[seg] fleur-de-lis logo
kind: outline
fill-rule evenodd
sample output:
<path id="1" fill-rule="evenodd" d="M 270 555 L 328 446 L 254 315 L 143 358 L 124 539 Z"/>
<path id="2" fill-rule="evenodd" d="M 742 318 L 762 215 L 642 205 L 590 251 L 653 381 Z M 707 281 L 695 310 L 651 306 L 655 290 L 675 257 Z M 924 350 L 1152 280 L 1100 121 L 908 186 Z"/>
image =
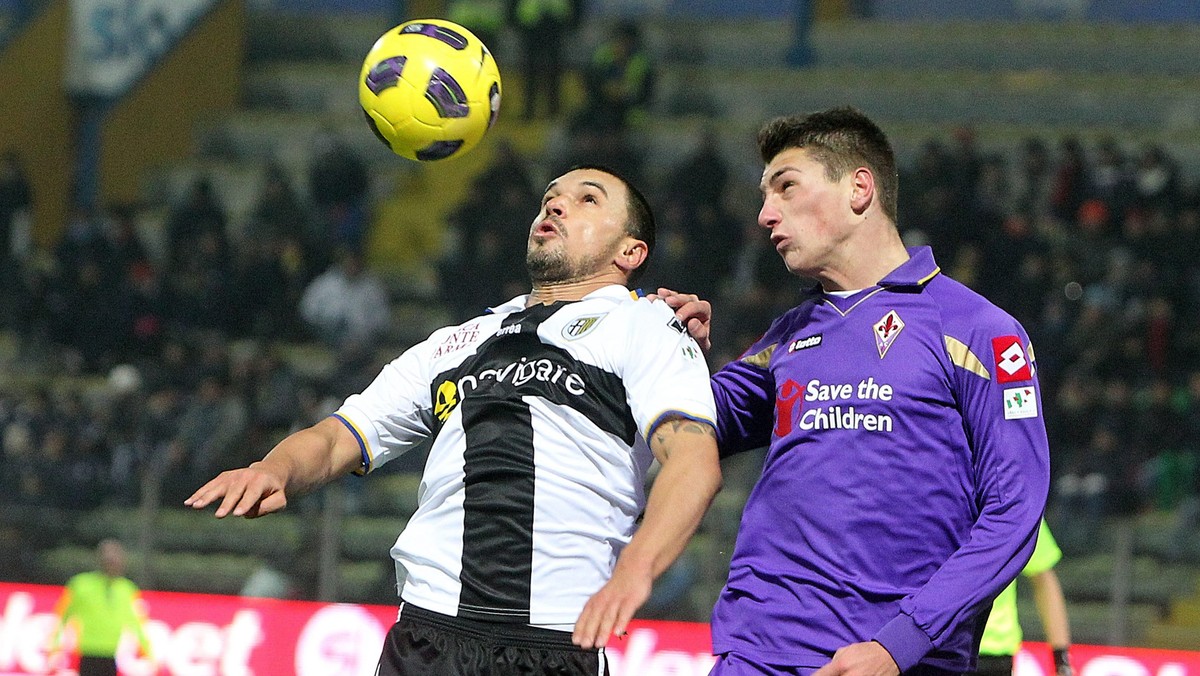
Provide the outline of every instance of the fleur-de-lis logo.
<path id="1" fill-rule="evenodd" d="M 890 348 L 905 325 L 903 321 L 895 311 L 891 310 L 880 320 L 873 326 L 876 345 L 882 359 Z"/>

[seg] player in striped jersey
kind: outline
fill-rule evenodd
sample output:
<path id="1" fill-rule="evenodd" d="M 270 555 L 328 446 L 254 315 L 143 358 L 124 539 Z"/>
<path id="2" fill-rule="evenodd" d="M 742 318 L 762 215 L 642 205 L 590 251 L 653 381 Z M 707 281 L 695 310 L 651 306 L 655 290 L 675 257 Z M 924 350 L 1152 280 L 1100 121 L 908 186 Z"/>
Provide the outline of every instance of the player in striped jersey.
<path id="1" fill-rule="evenodd" d="M 215 516 L 258 516 L 284 508 L 287 498 L 354 470 L 364 474 L 427 440 L 431 441 L 417 509 L 391 550 L 400 582 L 401 612 L 385 643 L 378 674 L 607 674 L 603 648 L 612 633 L 619 635 L 650 592 L 652 581 L 680 554 L 720 484 L 714 428 L 715 409 L 703 354 L 664 303 L 639 299 L 626 288 L 643 267 L 654 244 L 653 218 L 646 202 L 632 185 L 605 168 L 574 168 L 550 183 L 528 238 L 527 263 L 534 289 L 472 320 L 439 330 L 388 365 L 365 391 L 350 397 L 333 416 L 282 441 L 261 462 L 219 475 L 185 501 L 198 510 L 219 501 Z M 648 497 L 644 489 L 647 473 L 655 458 L 662 464 Z"/>

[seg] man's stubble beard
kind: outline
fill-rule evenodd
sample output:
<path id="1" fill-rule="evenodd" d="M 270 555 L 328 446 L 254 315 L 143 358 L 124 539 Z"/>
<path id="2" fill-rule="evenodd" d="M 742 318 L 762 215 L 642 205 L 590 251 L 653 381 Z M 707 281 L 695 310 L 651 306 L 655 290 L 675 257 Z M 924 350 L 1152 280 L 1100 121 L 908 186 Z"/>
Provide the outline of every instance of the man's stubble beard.
<path id="1" fill-rule="evenodd" d="M 562 248 L 552 250 L 544 244 L 539 244 L 530 249 L 527 253 L 526 264 L 528 273 L 532 282 L 538 284 L 561 282 L 571 279 L 574 272 L 573 267 Z"/>
<path id="2" fill-rule="evenodd" d="M 570 282 L 583 279 L 595 275 L 603 269 L 607 256 L 602 254 L 587 257 L 577 263 L 570 260 L 562 246 L 553 248 L 543 243 L 534 246 L 527 252 L 526 265 L 531 281 L 535 284 L 549 284 Z M 613 251 L 618 243 L 614 242 Z"/>

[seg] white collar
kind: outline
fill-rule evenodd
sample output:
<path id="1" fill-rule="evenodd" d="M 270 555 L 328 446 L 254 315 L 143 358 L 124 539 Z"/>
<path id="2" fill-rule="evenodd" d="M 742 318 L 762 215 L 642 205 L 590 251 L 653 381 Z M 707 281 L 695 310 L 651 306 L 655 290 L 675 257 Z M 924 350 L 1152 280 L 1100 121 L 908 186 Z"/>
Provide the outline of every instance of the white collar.
<path id="1" fill-rule="evenodd" d="M 635 292 L 622 285 L 616 284 L 610 284 L 597 289 L 585 295 L 580 300 L 603 298 L 622 299 L 628 297 L 637 297 Z M 523 294 L 497 306 L 488 308 L 489 313 L 500 314 L 506 314 L 526 309 L 526 304 L 531 294 Z"/>

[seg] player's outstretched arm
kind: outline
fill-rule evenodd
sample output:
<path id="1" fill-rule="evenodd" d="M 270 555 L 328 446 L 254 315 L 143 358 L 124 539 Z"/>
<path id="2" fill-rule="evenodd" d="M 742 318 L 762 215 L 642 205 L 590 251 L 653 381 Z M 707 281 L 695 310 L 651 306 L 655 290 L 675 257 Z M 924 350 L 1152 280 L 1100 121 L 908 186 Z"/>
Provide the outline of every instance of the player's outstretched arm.
<path id="1" fill-rule="evenodd" d="M 711 347 L 710 336 L 711 332 L 712 308 L 710 303 L 693 294 L 687 294 L 660 287 L 653 296 L 662 300 L 671 308 L 675 310 L 676 316 L 686 326 L 689 333 L 706 353 Z"/>
<path id="2" fill-rule="evenodd" d="M 288 496 L 305 493 L 361 466 L 361 454 L 357 441 L 344 424 L 331 416 L 311 427 L 291 434 L 272 449 L 263 459 L 243 468 L 223 472 L 200 488 L 183 503 L 196 509 L 202 509 L 215 502 L 220 501 L 215 513 L 217 519 L 230 515 L 254 518 L 283 509 L 286 505 Z"/>
<path id="3" fill-rule="evenodd" d="M 577 622 L 573 637 L 574 643 L 585 648 L 605 646 L 611 634 L 623 636 L 633 615 L 649 597 L 653 581 L 670 566 L 682 552 L 721 485 L 721 474 L 714 429 L 708 424 L 680 417 L 662 422 L 651 434 L 650 445 L 662 466 L 653 484 L 642 523 L 632 540 L 619 557 L 611 580 L 588 600 Z"/>

